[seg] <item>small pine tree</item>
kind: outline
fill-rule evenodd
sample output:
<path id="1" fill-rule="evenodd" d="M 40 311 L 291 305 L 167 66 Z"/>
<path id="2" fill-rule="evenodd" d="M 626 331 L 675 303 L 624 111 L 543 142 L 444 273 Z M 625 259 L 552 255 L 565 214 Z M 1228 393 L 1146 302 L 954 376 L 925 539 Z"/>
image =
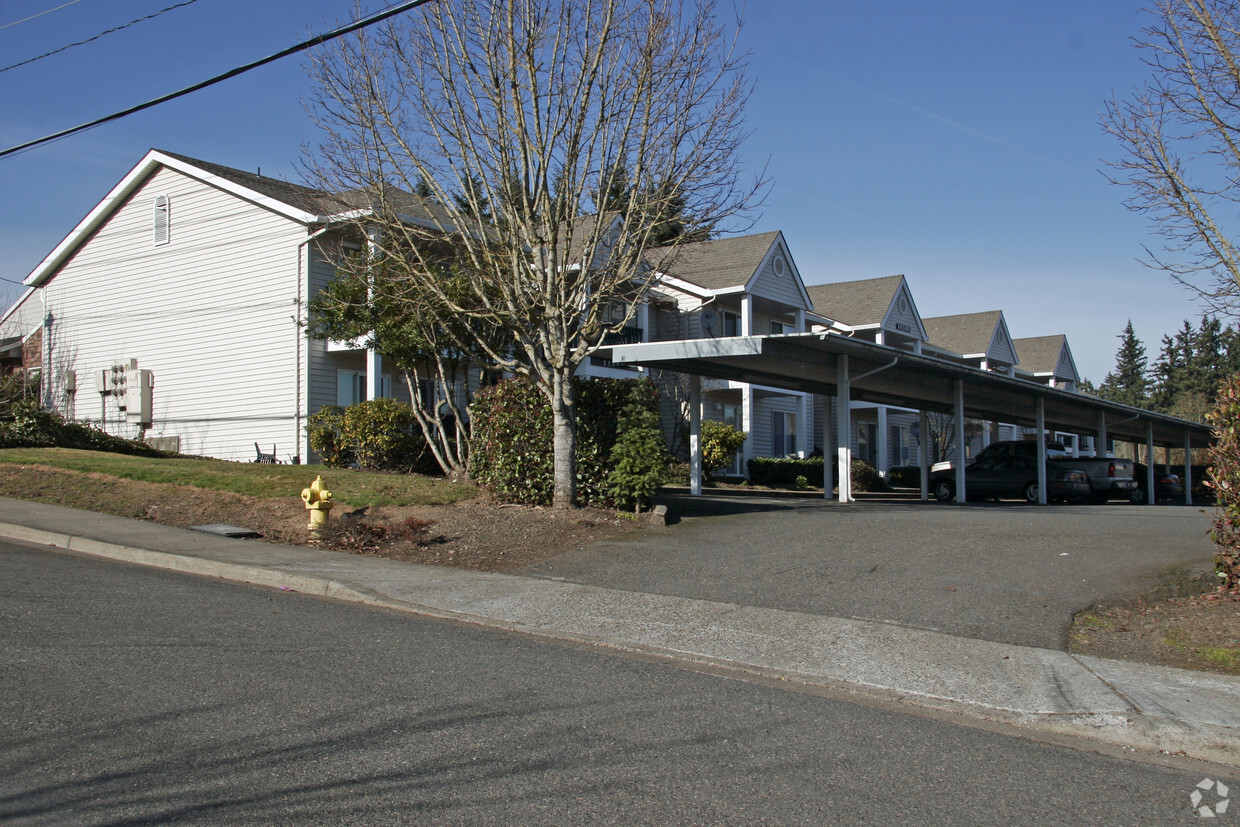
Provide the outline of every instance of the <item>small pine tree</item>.
<path id="1" fill-rule="evenodd" d="M 649 504 L 655 493 L 667 478 L 667 456 L 657 414 L 638 404 L 629 404 L 623 411 L 617 429 L 617 439 L 611 454 L 613 467 L 607 478 L 607 490 L 619 505 L 632 505 L 638 514 L 644 505 Z"/>

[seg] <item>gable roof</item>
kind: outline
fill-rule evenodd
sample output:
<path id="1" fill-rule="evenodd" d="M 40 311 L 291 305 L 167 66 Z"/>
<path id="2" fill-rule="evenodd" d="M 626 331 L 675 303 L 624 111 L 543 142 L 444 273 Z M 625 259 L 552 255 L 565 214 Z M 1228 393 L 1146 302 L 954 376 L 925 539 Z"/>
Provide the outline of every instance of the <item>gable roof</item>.
<path id="1" fill-rule="evenodd" d="M 742 288 L 748 285 L 781 233 L 774 231 L 755 235 L 728 237 L 680 245 L 676 251 L 671 268 L 674 277 L 713 291 L 730 288 Z M 657 248 L 651 255 L 657 259 Z"/>
<path id="2" fill-rule="evenodd" d="M 1011 344 L 1001 310 L 994 310 L 975 313 L 927 318 L 923 320 L 930 344 L 962 356 L 985 356 L 991 353 L 991 346 L 999 332 Z M 1017 358 L 1013 348 L 1013 358 Z"/>
<path id="3" fill-rule="evenodd" d="M 1020 356 L 1020 363 L 1023 370 L 1034 375 L 1058 375 L 1059 366 L 1065 362 L 1071 367 L 1072 375 L 1065 378 L 1079 379 L 1066 337 L 1062 334 L 1048 336 L 1023 338 L 1014 340 L 1013 344 Z"/>
<path id="4" fill-rule="evenodd" d="M 878 325 L 882 323 L 904 278 L 901 274 L 885 277 L 806 286 L 816 312 L 827 314 L 831 318 L 851 327 Z"/>
<path id="5" fill-rule="evenodd" d="M 150 151 L 162 158 L 175 160 L 213 176 L 307 213 L 319 214 L 330 211 L 329 195 L 324 191 L 244 171 L 162 150 Z"/>

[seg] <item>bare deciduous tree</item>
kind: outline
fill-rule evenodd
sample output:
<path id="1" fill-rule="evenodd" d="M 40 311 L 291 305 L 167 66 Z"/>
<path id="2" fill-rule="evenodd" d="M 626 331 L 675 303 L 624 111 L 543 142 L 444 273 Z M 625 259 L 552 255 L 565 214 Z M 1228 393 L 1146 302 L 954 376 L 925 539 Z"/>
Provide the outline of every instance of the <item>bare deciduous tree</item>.
<path id="1" fill-rule="evenodd" d="M 317 90 L 312 109 L 327 135 L 308 166 L 318 185 L 334 191 L 366 190 L 372 209 L 359 219 L 385 254 L 400 255 L 401 301 L 435 308 L 507 335 L 502 347 L 481 339 L 476 343 L 496 365 L 531 376 L 550 401 L 554 419 L 555 505 L 570 508 L 575 490 L 575 424 L 571 377 L 593 349 L 629 322 L 650 285 L 649 272 L 667 267 L 681 240 L 729 229 L 758 201 L 763 182 L 741 187 L 738 148 L 744 136 L 743 110 L 749 93 L 743 62 L 717 19 L 712 0 L 485 0 L 475 3 L 438 3 L 322 55 L 311 67 Z M 445 284 L 442 265 L 419 252 L 447 239 L 453 246 L 455 279 Z M 668 215 L 677 215 L 683 234 L 667 241 Z M 417 193 L 420 206 L 411 208 L 408 193 Z"/>
<path id="2" fill-rule="evenodd" d="M 1233 242 L 1234 224 L 1240 193 L 1240 4 L 1231 0 L 1156 0 L 1153 11 L 1158 17 L 1135 41 L 1151 70 L 1151 79 L 1124 99 L 1111 99 L 1101 116 L 1104 129 L 1120 141 L 1124 154 L 1112 164 L 1111 180 L 1131 189 L 1126 206 L 1148 216 L 1164 243 L 1162 251 L 1147 250 L 1149 265 L 1164 270 L 1219 309 L 1235 309 L 1240 302 L 1240 256 Z"/>

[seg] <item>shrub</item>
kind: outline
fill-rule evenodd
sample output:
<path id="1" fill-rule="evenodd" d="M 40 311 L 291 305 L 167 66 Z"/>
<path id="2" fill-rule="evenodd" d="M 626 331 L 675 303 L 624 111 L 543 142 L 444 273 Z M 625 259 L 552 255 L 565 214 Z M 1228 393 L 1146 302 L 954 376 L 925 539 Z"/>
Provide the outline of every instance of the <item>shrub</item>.
<path id="1" fill-rule="evenodd" d="M 704 419 L 701 423 L 702 474 L 708 479 L 713 478 L 716 472 L 731 464 L 737 451 L 741 450 L 748 436 L 746 432 L 738 431 L 730 425 L 712 420 Z"/>
<path id="2" fill-rule="evenodd" d="M 1213 521 L 1213 538 L 1216 544 L 1214 561 L 1219 588 L 1226 591 L 1240 590 L 1240 375 L 1233 375 L 1221 383 L 1214 411 L 1206 416 L 1214 431 L 1215 442 L 1209 451 L 1208 483 L 1215 496 L 1216 508 Z"/>
<path id="3" fill-rule="evenodd" d="M 798 475 L 795 480 L 794 487 L 799 490 L 804 490 L 809 488 L 809 482 L 806 476 L 802 475 Z"/>
<path id="4" fill-rule="evenodd" d="M 853 490 L 859 492 L 881 492 L 889 490 L 885 481 L 873 466 L 863 460 L 853 459 L 851 465 L 851 471 Z"/>
<path id="5" fill-rule="evenodd" d="M 377 398 L 343 408 L 336 406 L 325 406 L 308 418 L 306 428 L 311 447 L 328 467 L 358 467 L 370 470 L 387 470 L 433 474 L 441 471 L 430 456 L 421 427 L 409 405 L 392 398 Z"/>
<path id="6" fill-rule="evenodd" d="M 616 441 L 611 454 L 612 467 L 607 479 L 607 490 L 618 505 L 632 505 L 639 514 L 643 505 L 648 503 L 667 477 L 667 454 L 657 412 L 645 408 L 638 402 L 633 402 L 625 408 L 618 426 Z"/>
<path id="7" fill-rule="evenodd" d="M 345 409 L 338 406 L 326 406 L 308 417 L 306 429 L 310 446 L 319 456 L 323 464 L 329 467 L 346 467 L 356 461 L 345 443 L 342 433 L 345 413 Z"/>
<path id="8" fill-rule="evenodd" d="M 427 450 L 420 426 L 410 406 L 398 400 L 389 398 L 377 398 L 352 405 L 345 409 L 340 426 L 340 440 L 357 465 L 366 470 L 397 470 L 409 472 L 418 464 L 423 453 Z"/>
<path id="9" fill-rule="evenodd" d="M 545 505 L 552 503 L 554 466 L 551 405 L 533 383 L 525 379 L 509 379 L 479 391 L 470 409 L 474 445 L 470 460 L 470 475 L 490 490 L 500 501 Z M 658 414 L 657 390 L 649 380 L 595 379 L 576 383 L 574 397 L 577 432 L 577 503 L 600 506 L 612 503 L 607 480 L 621 412 L 630 404 Z"/>
<path id="10" fill-rule="evenodd" d="M 12 420 L 0 422 L 0 448 L 55 447 L 102 451 L 140 456 L 159 457 L 171 455 L 140 442 L 108 434 L 88 423 L 67 422 L 58 414 L 40 409 L 34 401 L 17 403 L 11 407 Z"/>

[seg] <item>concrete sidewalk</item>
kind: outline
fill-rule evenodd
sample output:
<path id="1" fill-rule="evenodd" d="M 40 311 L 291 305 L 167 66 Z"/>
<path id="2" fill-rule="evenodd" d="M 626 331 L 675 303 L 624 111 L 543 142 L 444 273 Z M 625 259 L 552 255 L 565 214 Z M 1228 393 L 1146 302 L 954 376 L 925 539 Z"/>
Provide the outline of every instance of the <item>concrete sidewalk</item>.
<path id="1" fill-rule="evenodd" d="M 249 540 L 234 540 L 101 514 L 0 498 L 0 536 L 112 559 L 462 621 L 548 638 L 654 655 L 817 686 L 858 690 L 880 698 L 996 721 L 1096 739 L 1139 749 L 1175 753 L 1240 767 L 1240 678 L 1072 655 L 1060 651 L 989 642 L 901 626 L 566 583 L 552 580 L 400 563 L 384 559 Z"/>

